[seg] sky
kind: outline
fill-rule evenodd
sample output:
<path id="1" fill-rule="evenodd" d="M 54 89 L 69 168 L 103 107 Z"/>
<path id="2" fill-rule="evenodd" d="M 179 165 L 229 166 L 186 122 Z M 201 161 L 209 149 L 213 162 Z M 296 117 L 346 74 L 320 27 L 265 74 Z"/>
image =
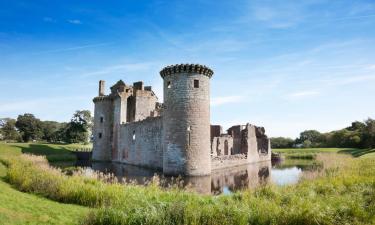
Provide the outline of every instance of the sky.
<path id="1" fill-rule="evenodd" d="M 215 71 L 211 81 L 211 124 L 222 124 L 226 129 L 232 125 L 249 123 L 265 127 L 269 136 L 297 137 L 301 131 L 311 129 L 325 132 L 346 127 L 353 121 L 362 121 L 369 117 L 375 118 L 375 1 L 371 0 L 270 0 L 197 0 L 185 1 L 179 0 L 75 1 L 32 0 L 28 1 L 0 0 L 0 118 L 7 117 L 16 118 L 18 114 L 31 113 L 43 120 L 69 121 L 75 110 L 94 109 L 92 100 L 98 93 L 98 80 L 106 80 L 107 91 L 112 84 L 121 79 L 128 84 L 143 80 L 146 85 L 152 85 L 161 102 L 163 98 L 162 81 L 159 72 L 164 66 L 181 63 L 197 63 L 207 65 Z"/>

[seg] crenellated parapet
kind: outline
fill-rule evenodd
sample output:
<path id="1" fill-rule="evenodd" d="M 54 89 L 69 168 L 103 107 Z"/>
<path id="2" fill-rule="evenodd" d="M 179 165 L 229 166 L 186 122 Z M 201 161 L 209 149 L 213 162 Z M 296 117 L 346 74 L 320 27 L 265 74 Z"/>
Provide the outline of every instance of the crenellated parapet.
<path id="1" fill-rule="evenodd" d="M 164 68 L 160 71 L 160 74 L 163 79 L 166 75 L 169 75 L 177 73 L 195 73 L 205 75 L 211 78 L 214 73 L 211 69 L 204 65 L 196 64 L 178 64 L 174 65 L 171 65 Z"/>

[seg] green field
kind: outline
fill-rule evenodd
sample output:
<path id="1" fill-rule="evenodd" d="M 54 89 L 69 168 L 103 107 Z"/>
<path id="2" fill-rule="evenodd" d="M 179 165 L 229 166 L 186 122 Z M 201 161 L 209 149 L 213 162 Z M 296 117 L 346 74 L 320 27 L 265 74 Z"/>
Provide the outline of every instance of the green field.
<path id="1" fill-rule="evenodd" d="M 71 152 L 77 149 L 91 148 L 93 145 L 69 144 L 53 144 L 31 143 L 0 143 L 0 156 L 11 155 L 18 155 L 22 153 L 29 154 L 46 156 L 47 160 L 51 162 L 62 161 L 72 161 L 76 160 L 76 156 Z"/>
<path id="2" fill-rule="evenodd" d="M 366 149 L 346 148 L 292 148 L 288 149 L 272 149 L 273 152 L 277 153 L 281 153 L 287 155 L 309 154 L 328 153 L 333 153 L 348 154 L 353 156 L 354 157 L 366 156 L 373 155 L 375 154 L 375 149 Z"/>
<path id="3" fill-rule="evenodd" d="M 157 180 L 148 186 L 125 185 L 106 183 L 90 178 L 86 178 L 78 176 L 69 177 L 62 174 L 57 170 L 46 167 L 47 163 L 43 158 L 30 156 L 21 156 L 21 152 L 44 155 L 57 157 L 69 155 L 70 145 L 18 144 L 0 144 L 0 158 L 5 166 L 0 166 L 0 172 L 2 179 L 0 185 L 0 220 L 7 224 L 72 224 L 76 223 L 113 225 L 122 224 L 187 224 L 191 225 L 208 224 L 212 225 L 237 224 L 268 224 L 305 224 L 310 225 L 357 224 L 368 225 L 375 224 L 375 156 L 372 150 L 344 149 L 298 149 L 274 150 L 283 154 L 315 154 L 317 161 L 322 161 L 324 166 L 322 170 L 313 171 L 298 184 L 283 187 L 269 185 L 243 191 L 230 195 L 214 196 L 202 195 L 173 188 L 169 190 L 164 190 L 159 186 Z M 87 214 L 89 208 L 58 203 L 59 202 L 81 205 L 91 207 L 91 213 Z M 4 182 L 10 182 L 12 186 Z M 351 156 L 362 156 L 356 158 Z"/>

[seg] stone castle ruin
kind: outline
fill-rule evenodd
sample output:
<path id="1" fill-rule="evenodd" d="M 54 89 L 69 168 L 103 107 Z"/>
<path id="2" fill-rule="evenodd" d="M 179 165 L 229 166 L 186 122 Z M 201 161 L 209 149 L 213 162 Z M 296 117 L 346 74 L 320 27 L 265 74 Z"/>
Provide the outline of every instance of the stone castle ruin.
<path id="1" fill-rule="evenodd" d="M 166 67 L 161 70 L 160 74 L 164 81 L 164 100 L 161 104 L 150 86 L 144 86 L 143 82 L 137 82 L 132 85 L 127 85 L 121 80 L 111 87 L 111 92 L 108 96 L 104 94 L 105 81 L 99 81 L 99 95 L 93 99 L 95 106 L 93 136 L 94 134 L 93 160 L 118 162 L 162 170 L 164 174 L 173 175 L 199 176 L 208 175 L 215 170 L 258 162 L 271 160 L 271 153 L 270 142 L 263 127 L 257 127 L 250 124 L 233 126 L 224 134 L 220 125 L 210 125 L 210 79 L 214 72 L 206 66 L 194 64 L 181 64 Z"/>

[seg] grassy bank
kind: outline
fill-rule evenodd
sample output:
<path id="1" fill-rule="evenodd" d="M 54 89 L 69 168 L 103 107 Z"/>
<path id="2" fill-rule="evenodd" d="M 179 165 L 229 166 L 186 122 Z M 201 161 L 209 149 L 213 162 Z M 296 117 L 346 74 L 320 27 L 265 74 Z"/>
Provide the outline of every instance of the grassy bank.
<path id="1" fill-rule="evenodd" d="M 82 218 L 86 217 L 89 211 L 89 208 L 76 205 L 64 204 L 54 201 L 32 194 L 20 192 L 14 188 L 6 181 L 7 167 L 0 162 L 0 224 L 4 225 L 25 224 L 59 224 L 63 225 L 70 224 L 81 224 Z M 0 159 L 3 159 L 20 156 L 22 152 L 29 153 L 53 155 L 66 155 L 64 151 L 60 152 L 59 149 L 63 150 L 67 147 L 77 147 L 73 145 L 41 145 L 45 147 L 39 148 L 40 144 L 33 144 L 16 143 L 10 144 L 4 143 L 0 143 Z"/>
<path id="2" fill-rule="evenodd" d="M 63 204 L 30 194 L 24 193 L 14 189 L 8 183 L 4 182 L 4 177 L 6 173 L 6 167 L 0 163 L 0 224 L 4 225 L 17 224 L 33 224 L 37 225 L 44 224 L 59 224 L 63 225 L 70 224 L 80 224 L 83 218 L 85 218 L 89 210 L 88 208 L 75 205 Z"/>
<path id="3" fill-rule="evenodd" d="M 324 168 L 318 172 L 313 172 L 306 176 L 305 180 L 296 185 L 280 187 L 272 186 L 267 186 L 245 191 L 228 196 L 205 196 L 176 189 L 166 191 L 159 188 L 157 180 L 147 187 L 104 183 L 95 179 L 78 176 L 68 177 L 49 167 L 44 159 L 39 157 L 21 156 L 16 158 L 8 157 L 4 160 L 8 167 L 7 179 L 18 189 L 23 191 L 37 194 L 59 202 L 72 203 L 99 208 L 84 219 L 86 224 L 212 224 L 261 224 L 375 224 L 375 158 L 354 158 L 344 155 L 323 154 L 317 156 L 317 160 L 324 161 Z"/>
<path id="4" fill-rule="evenodd" d="M 6 156 L 6 155 L 10 156 L 19 155 L 23 153 L 26 154 L 40 155 L 45 156 L 49 162 L 68 161 L 76 161 L 76 156 L 71 152 L 77 149 L 87 148 L 91 148 L 91 145 L 71 144 L 54 144 L 32 143 L 0 143 L 0 155 Z"/>
<path id="5" fill-rule="evenodd" d="M 351 155 L 355 157 L 367 156 L 371 154 L 374 155 L 375 153 L 375 149 L 366 149 L 346 148 L 290 148 L 286 149 L 272 149 L 272 151 L 276 153 L 280 153 L 286 156 L 295 156 L 295 157 L 307 155 L 315 155 L 319 153 L 332 153 L 347 154 Z"/>

